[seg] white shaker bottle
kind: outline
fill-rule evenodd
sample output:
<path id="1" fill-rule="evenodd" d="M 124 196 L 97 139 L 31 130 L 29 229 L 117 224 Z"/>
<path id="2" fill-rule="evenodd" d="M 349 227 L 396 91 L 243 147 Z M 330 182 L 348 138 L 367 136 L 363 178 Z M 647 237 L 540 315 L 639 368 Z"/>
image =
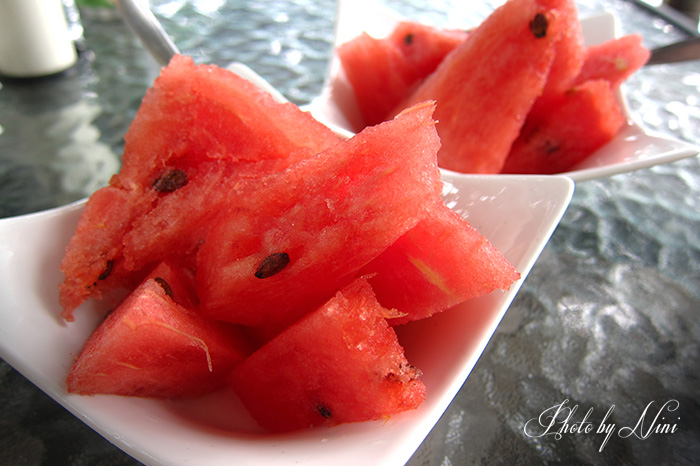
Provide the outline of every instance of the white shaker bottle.
<path id="1" fill-rule="evenodd" d="M 69 28 L 62 0 L 0 0 L 0 75 L 15 78 L 26 78 L 50 75 L 69 69 L 77 60 L 77 53 L 75 45 L 69 33 Z"/>

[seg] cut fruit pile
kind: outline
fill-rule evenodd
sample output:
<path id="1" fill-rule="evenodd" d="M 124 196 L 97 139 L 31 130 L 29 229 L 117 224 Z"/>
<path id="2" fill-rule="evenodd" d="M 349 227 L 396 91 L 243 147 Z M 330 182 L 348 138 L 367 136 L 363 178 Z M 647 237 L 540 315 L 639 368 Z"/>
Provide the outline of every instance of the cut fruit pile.
<path id="1" fill-rule="evenodd" d="M 407 21 L 400 23 L 388 38 L 373 38 L 364 34 L 338 46 L 337 53 L 346 76 L 354 91 L 358 106 L 366 124 L 372 125 L 391 118 L 403 109 L 422 101 L 433 100 L 438 104 L 434 115 L 442 144 L 438 157 L 440 167 L 463 173 L 510 173 L 553 174 L 569 170 L 613 138 L 626 122 L 615 92 L 621 83 L 648 60 L 649 54 L 638 35 L 631 35 L 589 47 L 585 47 L 577 10 L 573 0 L 509 0 L 473 29 L 460 35 L 456 32 Z"/>
<path id="2" fill-rule="evenodd" d="M 341 139 L 292 103 L 283 104 L 231 72 L 213 66 L 197 65 L 187 56 L 175 56 L 148 91 L 127 134 L 122 169 L 106 187 L 91 195 L 62 263 L 65 279 L 59 292 L 65 320 L 73 321 L 76 308 L 87 299 L 100 299 L 115 307 L 86 343 L 67 379 L 69 392 L 164 398 L 196 397 L 230 385 L 262 427 L 274 432 L 382 418 L 418 406 L 426 395 L 419 371 L 408 362 L 392 326 L 433 315 L 466 300 L 509 287 L 520 275 L 488 241 L 442 201 L 437 155 L 440 142 L 435 127 L 433 102 L 417 103 L 386 122 L 367 128 L 350 139 Z"/>

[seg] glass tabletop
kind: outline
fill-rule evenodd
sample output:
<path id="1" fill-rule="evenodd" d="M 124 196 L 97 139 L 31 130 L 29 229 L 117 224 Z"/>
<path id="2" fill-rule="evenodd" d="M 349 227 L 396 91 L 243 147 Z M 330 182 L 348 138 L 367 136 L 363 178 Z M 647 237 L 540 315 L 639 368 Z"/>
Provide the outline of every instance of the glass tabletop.
<path id="1" fill-rule="evenodd" d="M 445 414 L 411 459 L 409 465 L 518 464 L 694 464 L 700 456 L 700 318 L 700 162 L 695 157 L 674 163 L 577 184 L 572 203 L 481 358 Z M 80 60 L 76 67 L 56 77 L 27 80 L 0 80 L 0 218 L 37 211 L 81 199 L 107 183 L 118 169 L 123 137 L 144 93 L 160 70 L 113 9 L 81 4 Z M 336 2 L 299 0 L 259 1 L 150 0 L 151 6 L 179 48 L 198 62 L 225 65 L 235 61 L 246 63 L 296 104 L 306 104 L 321 91 L 331 53 Z M 4 408 L 0 418 L 0 463 L 29 465 L 138 464 L 63 409 L 4 362 L 0 362 L 0 401 Z M 696 62 L 643 68 L 629 79 L 624 90 L 631 112 L 647 129 L 700 145 L 700 68 Z M 581 17 L 607 9 L 618 13 L 623 33 L 641 33 L 648 48 L 660 46 L 688 37 L 691 33 L 667 15 L 661 15 L 639 2 L 619 0 L 578 0 Z M 383 0 L 385 4 L 407 17 L 447 27 L 469 28 L 477 24 L 502 2 L 445 0 L 426 2 L 415 0 Z M 569 431 L 543 430 L 538 421 L 557 411 L 571 413 Z"/>

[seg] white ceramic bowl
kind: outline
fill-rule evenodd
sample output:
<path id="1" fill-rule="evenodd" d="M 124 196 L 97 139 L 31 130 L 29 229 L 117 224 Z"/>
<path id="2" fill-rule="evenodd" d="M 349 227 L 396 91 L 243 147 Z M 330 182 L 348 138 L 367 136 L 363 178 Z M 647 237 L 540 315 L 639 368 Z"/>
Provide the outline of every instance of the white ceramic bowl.
<path id="1" fill-rule="evenodd" d="M 613 140 L 564 174 L 576 181 L 598 178 L 636 170 L 670 162 L 697 155 L 700 149 L 692 144 L 654 133 L 643 127 L 629 111 L 621 89 L 618 98 L 629 122 Z M 350 131 L 360 125 L 361 119 L 352 89 L 343 72 L 338 58 L 334 53 L 324 88 L 320 96 L 311 103 L 309 108 L 316 118 L 328 124 Z M 386 37 L 403 17 L 385 6 L 372 0 L 339 0 L 335 42 L 336 46 L 348 41 L 364 31 L 374 37 Z M 581 19 L 585 41 L 589 46 L 620 36 L 618 20 L 613 13 L 603 12 L 598 15 Z"/>

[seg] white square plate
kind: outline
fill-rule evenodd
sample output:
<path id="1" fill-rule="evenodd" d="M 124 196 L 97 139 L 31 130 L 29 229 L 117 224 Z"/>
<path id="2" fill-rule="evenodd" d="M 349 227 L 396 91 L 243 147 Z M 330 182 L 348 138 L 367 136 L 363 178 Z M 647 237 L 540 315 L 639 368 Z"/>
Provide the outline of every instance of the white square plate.
<path id="1" fill-rule="evenodd" d="M 497 292 L 424 320 L 399 327 L 399 335 L 410 361 L 423 370 L 428 397 L 418 409 L 395 416 L 386 421 L 376 421 L 313 429 L 285 435 L 270 435 L 261 433 L 234 395 L 226 391 L 194 402 L 169 402 L 104 395 L 89 397 L 67 394 L 64 381 L 77 353 L 98 322 L 97 313 L 90 310 L 95 304 L 87 303 L 76 311 L 76 321 L 68 324 L 61 320 L 57 288 L 62 279 L 59 265 L 68 242 L 75 230 L 84 202 L 30 215 L 0 220 L 0 352 L 0 356 L 46 393 L 118 447 L 147 465 L 196 465 L 200 466 L 247 465 L 311 465 L 404 464 L 433 427 L 460 388 L 480 356 L 511 302 L 569 204 L 574 184 L 567 176 L 499 176 L 459 175 L 443 172 L 446 200 L 451 207 L 462 214 L 505 254 L 523 276 L 508 292 Z"/>

